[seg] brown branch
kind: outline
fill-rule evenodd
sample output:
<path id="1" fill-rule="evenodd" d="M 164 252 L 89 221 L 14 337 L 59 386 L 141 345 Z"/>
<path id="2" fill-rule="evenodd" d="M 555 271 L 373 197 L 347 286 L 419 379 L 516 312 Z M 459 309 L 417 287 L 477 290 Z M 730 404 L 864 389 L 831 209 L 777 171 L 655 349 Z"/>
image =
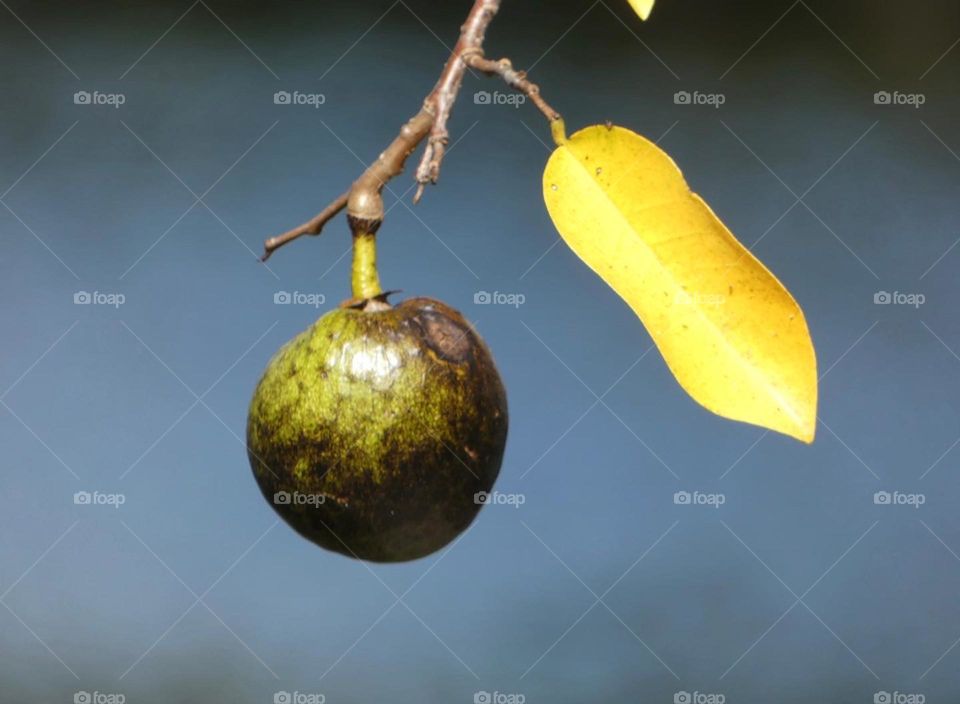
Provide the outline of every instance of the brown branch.
<path id="1" fill-rule="evenodd" d="M 482 54 L 486 30 L 499 9 L 501 0 L 474 0 L 473 6 L 461 28 L 461 34 L 435 86 L 425 100 L 420 112 L 410 119 L 393 142 L 352 186 L 348 204 L 348 217 L 378 227 L 383 218 L 382 187 L 392 178 L 401 172 L 407 158 L 426 136 L 430 134 L 421 163 L 417 170 L 417 181 L 421 186 L 414 201 L 418 202 L 424 183 L 436 181 L 445 147 L 449 140 L 446 124 L 460 89 L 467 64 L 465 57 L 474 54 Z"/>
<path id="2" fill-rule="evenodd" d="M 347 208 L 348 218 L 364 223 L 373 231 L 383 221 L 384 209 L 381 191 L 384 185 L 392 178 L 402 172 L 407 157 L 415 149 L 428 133 L 434 121 L 434 115 L 426 103 L 423 108 L 402 127 L 399 134 L 393 141 L 353 184 L 350 190 Z"/>
<path id="3" fill-rule="evenodd" d="M 349 193 L 348 190 L 330 204 L 320 213 L 309 221 L 280 235 L 267 239 L 264 244 L 264 253 L 261 258 L 261 262 L 265 262 L 276 249 L 303 235 L 319 235 L 324 225 L 344 208 L 347 204 Z"/>
<path id="4" fill-rule="evenodd" d="M 382 221 L 384 213 L 381 190 L 390 179 L 402 172 L 406 159 L 439 122 L 442 131 L 431 137 L 424 163 L 436 161 L 433 170 L 435 182 L 447 138 L 446 122 L 460 87 L 466 66 L 463 57 L 465 52 L 482 51 L 482 44 L 486 29 L 499 8 L 500 0 L 474 0 L 474 4 L 461 30 L 461 35 L 449 58 L 437 83 L 426 99 L 421 110 L 404 125 L 399 134 L 374 163 L 370 165 L 345 194 L 341 196 L 310 221 L 285 233 L 266 240 L 263 262 L 279 247 L 305 234 L 318 235 L 325 223 L 346 206 L 352 225 L 361 226 L 373 232 Z M 442 115 L 442 122 L 437 118 Z"/>
<path id="5" fill-rule="evenodd" d="M 388 181 L 401 173 L 408 157 L 429 134 L 429 138 L 416 174 L 419 187 L 413 202 L 418 202 L 427 183 L 436 183 L 449 139 L 447 123 L 461 87 L 465 70 L 470 66 L 486 74 L 499 76 L 510 86 L 526 95 L 550 121 L 558 120 L 560 116 L 542 97 L 538 86 L 526 79 L 526 72 L 514 70 L 508 58 L 495 61 L 483 58 L 483 46 L 486 30 L 498 11 L 502 0 L 474 0 L 474 4 L 461 30 L 461 34 L 437 82 L 418 113 L 408 120 L 391 143 L 346 191 L 310 221 L 265 241 L 263 262 L 278 248 L 304 235 L 319 235 L 324 225 L 345 207 L 353 232 L 375 232 L 382 222 L 384 215 L 382 190 Z"/>
<path id="6" fill-rule="evenodd" d="M 506 84 L 527 96 L 549 121 L 554 121 L 561 118 L 560 114 L 554 109 L 542 98 L 539 86 L 529 81 L 525 71 L 518 71 L 513 68 L 511 61 L 507 58 L 503 58 L 498 61 L 486 59 L 479 53 L 473 53 L 464 57 L 464 61 L 470 66 L 488 75 L 496 75 L 501 77 Z"/>
<path id="7" fill-rule="evenodd" d="M 485 33 L 487 28 L 499 9 L 500 0 L 477 0 L 461 31 L 461 35 L 436 86 L 426 102 L 433 107 L 435 118 L 425 150 L 416 173 L 416 180 L 419 186 L 414 202 L 419 202 L 426 184 L 437 182 L 440 167 L 449 139 L 447 123 L 461 86 L 467 64 L 466 57 L 477 54 L 482 55 Z"/>

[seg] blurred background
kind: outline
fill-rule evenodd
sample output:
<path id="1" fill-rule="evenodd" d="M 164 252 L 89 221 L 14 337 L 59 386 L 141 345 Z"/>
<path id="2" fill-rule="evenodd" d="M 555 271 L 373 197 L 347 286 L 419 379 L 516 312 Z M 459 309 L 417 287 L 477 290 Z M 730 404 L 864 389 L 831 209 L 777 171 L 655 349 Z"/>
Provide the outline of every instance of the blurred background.
<path id="1" fill-rule="evenodd" d="M 82 3 L 6 0 L 0 10 L 0 207 L 3 353 L 0 357 L 0 683 L 0 700 L 12 702 L 520 702 L 955 701 L 960 695 L 960 555 L 958 242 L 960 10 L 956 2 L 706 2 L 659 0 L 649 23 L 640 23 L 623 0 L 506 1 L 488 34 L 487 53 L 528 69 L 572 130 L 609 120 L 658 140 L 723 220 L 788 286 L 807 314 L 822 377 L 818 440 L 811 446 L 712 416 L 682 393 L 629 308 L 560 243 L 542 203 L 541 175 L 551 144 L 543 117 L 492 79 L 468 76 L 452 122 L 453 142 L 438 184 L 413 208 L 410 171 L 390 184 L 380 245 L 383 286 L 443 299 L 472 320 L 493 350 L 508 389 L 512 424 L 498 491 L 522 497 L 522 506 L 490 505 L 451 550 L 410 564 L 368 565 L 322 551 L 279 524 L 251 478 L 243 442 L 247 404 L 260 373 L 278 346 L 348 296 L 349 236 L 342 218 L 258 264 L 263 239 L 308 219 L 347 186 L 393 137 L 433 85 L 470 3 L 420 0 Z M 719 505 L 685 504 L 681 491 Z"/>

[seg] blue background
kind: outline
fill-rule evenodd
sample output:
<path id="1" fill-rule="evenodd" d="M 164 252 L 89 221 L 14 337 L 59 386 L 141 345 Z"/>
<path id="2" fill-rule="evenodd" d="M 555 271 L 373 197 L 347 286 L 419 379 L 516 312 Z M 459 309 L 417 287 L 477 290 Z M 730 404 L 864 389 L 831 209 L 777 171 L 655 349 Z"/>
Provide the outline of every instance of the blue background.
<path id="1" fill-rule="evenodd" d="M 0 10 L 0 232 L 1 325 L 0 700 L 69 703 L 77 692 L 121 693 L 128 702 L 272 702 L 276 692 L 322 693 L 328 702 L 472 702 L 478 692 L 522 695 L 527 702 L 671 702 L 684 693 L 721 694 L 729 701 L 872 702 L 877 692 L 921 693 L 932 703 L 960 697 L 960 553 L 958 268 L 960 264 L 958 78 L 960 12 L 954 3 L 843 2 L 707 3 L 663 0 L 645 25 L 622 2 L 506 3 L 488 33 L 487 52 L 527 67 L 572 130 L 609 119 L 662 142 L 697 191 L 790 289 L 806 312 L 823 377 L 817 441 L 811 446 L 712 416 L 682 393 L 631 311 L 559 241 L 543 206 L 540 183 L 550 132 L 533 106 L 477 105 L 474 93 L 507 90 L 492 80 L 468 77 L 451 126 L 454 141 L 438 184 L 411 210 L 410 172 L 390 183 L 389 214 L 379 238 L 383 285 L 448 301 L 473 321 L 494 352 L 509 393 L 512 428 L 497 490 L 524 495 L 522 507 L 490 506 L 450 551 L 402 566 L 367 565 L 320 550 L 278 522 L 250 476 L 243 441 L 248 398 L 272 351 L 348 295 L 349 237 L 342 219 L 258 264 L 262 240 L 310 217 L 351 182 L 421 104 L 452 45 L 468 4 L 371 0 L 361 3 L 11 3 Z M 124 494 L 121 507 L 74 505 L 78 490 Z M 724 494 L 721 508 L 674 504 L 676 491 Z M 675 104 L 680 90 L 724 94 L 721 108 Z M 922 507 L 875 505 L 876 491 L 921 493 Z M 274 104 L 280 90 L 325 95 L 321 108 Z M 880 90 L 924 94 L 923 107 L 874 104 Z M 73 103 L 80 90 L 124 94 L 120 108 Z M 274 305 L 277 291 L 323 294 L 324 306 Z M 474 304 L 479 291 L 523 294 L 521 307 Z M 73 304 L 78 291 L 123 294 L 123 306 Z M 924 294 L 923 306 L 874 304 L 878 291 Z"/>

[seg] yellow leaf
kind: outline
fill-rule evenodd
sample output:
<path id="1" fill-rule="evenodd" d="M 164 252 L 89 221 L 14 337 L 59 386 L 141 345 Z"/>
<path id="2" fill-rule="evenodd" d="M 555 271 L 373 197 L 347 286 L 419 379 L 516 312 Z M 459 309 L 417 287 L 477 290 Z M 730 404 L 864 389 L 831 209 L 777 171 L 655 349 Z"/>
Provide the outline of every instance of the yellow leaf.
<path id="1" fill-rule="evenodd" d="M 641 19 L 646 20 L 649 16 L 653 8 L 655 0 L 628 0 L 634 10 L 640 17 Z"/>
<path id="2" fill-rule="evenodd" d="M 785 287 L 737 240 L 700 197 L 692 192 L 672 159 L 649 140 L 621 127 L 591 126 L 566 139 L 559 119 L 553 126 L 558 145 L 545 168 L 543 187 L 547 209 L 561 236 L 577 255 L 623 298 L 643 322 L 678 382 L 695 400 L 718 415 L 779 431 L 805 442 L 813 441 L 816 424 L 817 385 L 815 353 L 802 311 Z"/>

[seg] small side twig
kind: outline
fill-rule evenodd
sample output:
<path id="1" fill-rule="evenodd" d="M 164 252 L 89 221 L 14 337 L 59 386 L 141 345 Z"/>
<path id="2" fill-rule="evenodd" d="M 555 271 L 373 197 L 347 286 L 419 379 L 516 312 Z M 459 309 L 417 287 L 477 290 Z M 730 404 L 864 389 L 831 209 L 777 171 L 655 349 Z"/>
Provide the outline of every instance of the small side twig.
<path id="1" fill-rule="evenodd" d="M 551 123 L 561 118 L 560 114 L 543 99 L 538 85 L 528 80 L 526 72 L 514 69 L 509 59 L 489 60 L 484 57 L 482 46 L 483 37 L 479 36 L 479 44 L 465 46 L 459 53 L 460 61 L 464 67 L 474 68 L 485 74 L 502 78 L 506 84 L 527 96 Z M 463 70 L 460 70 L 457 84 L 449 85 L 449 90 L 439 92 L 435 97 L 437 109 L 437 117 L 431 130 L 430 136 L 416 175 L 419 186 L 413 201 L 418 203 L 427 184 L 433 184 L 437 182 L 449 135 L 446 124 L 462 80 Z"/>
<path id="2" fill-rule="evenodd" d="M 550 122 L 560 119 L 561 115 L 543 99 L 538 85 L 528 80 L 526 72 L 514 69 L 511 61 L 507 58 L 496 60 L 485 59 L 481 53 L 472 53 L 465 56 L 464 60 L 467 65 L 489 75 L 495 75 L 501 77 L 506 84 L 527 96 Z"/>
<path id="3" fill-rule="evenodd" d="M 324 225 L 343 209 L 347 204 L 349 192 L 348 190 L 330 204 L 320 213 L 309 221 L 280 235 L 267 239 L 264 244 L 264 253 L 259 261 L 265 262 L 275 250 L 293 240 L 305 235 L 319 235 Z"/>
<path id="4" fill-rule="evenodd" d="M 413 202 L 418 203 L 426 185 L 437 182 L 441 163 L 449 140 L 448 121 L 459 92 L 467 65 L 466 57 L 478 53 L 482 55 L 486 29 L 500 8 L 500 0 L 476 0 L 474 7 L 462 28 L 460 37 L 445 67 L 440 79 L 426 102 L 434 108 L 435 118 L 428 141 L 416 173 L 416 180 L 419 186 Z"/>

